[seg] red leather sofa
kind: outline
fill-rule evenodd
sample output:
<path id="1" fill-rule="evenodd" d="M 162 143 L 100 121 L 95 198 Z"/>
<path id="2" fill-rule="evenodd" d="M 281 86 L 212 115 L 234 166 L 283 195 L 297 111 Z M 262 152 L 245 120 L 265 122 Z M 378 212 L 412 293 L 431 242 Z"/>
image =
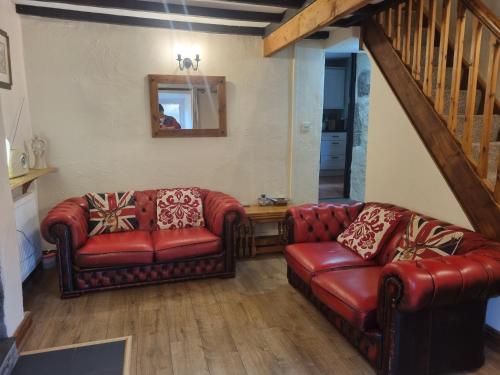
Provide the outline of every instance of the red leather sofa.
<path id="1" fill-rule="evenodd" d="M 179 280 L 196 279 L 213 276 L 224 277 L 234 277 L 235 273 L 233 228 L 244 215 L 244 210 L 237 200 L 223 193 L 206 190 L 201 190 L 205 227 L 157 230 L 156 211 L 156 190 L 135 191 L 135 207 L 138 227 L 135 231 L 103 234 L 89 237 L 88 232 L 89 209 L 87 199 L 83 197 L 67 199 L 51 210 L 42 222 L 41 229 L 44 239 L 57 245 L 59 282 L 62 297 L 71 297 L 86 292 Z"/>
<path id="2" fill-rule="evenodd" d="M 348 339 L 380 374 L 431 374 L 479 368 L 483 363 L 483 332 L 488 298 L 500 294 L 500 244 L 487 239 L 476 233 L 438 221 L 439 225 L 463 232 L 463 240 L 454 255 L 413 261 L 391 262 L 397 244 L 404 234 L 412 212 L 406 209 L 390 205 L 380 205 L 401 212 L 403 217 L 375 259 L 365 260 L 336 241 L 337 236 L 353 222 L 363 207 L 363 202 L 349 205 L 338 204 L 302 205 L 290 209 L 287 214 L 287 222 L 289 233 L 289 245 L 285 248 L 289 283 L 307 296 Z"/>

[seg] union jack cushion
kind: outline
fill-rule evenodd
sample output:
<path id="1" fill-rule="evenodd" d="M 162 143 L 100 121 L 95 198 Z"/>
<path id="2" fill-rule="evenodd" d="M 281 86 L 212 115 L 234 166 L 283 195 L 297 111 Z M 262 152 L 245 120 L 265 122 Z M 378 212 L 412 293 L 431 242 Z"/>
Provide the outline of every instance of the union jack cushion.
<path id="1" fill-rule="evenodd" d="M 88 201 L 90 215 L 89 228 L 89 236 L 94 236 L 99 234 L 116 232 L 131 231 L 137 228 L 138 224 L 136 216 L 135 201 L 134 191 L 128 191 L 126 192 L 104 193 L 87 193 L 86 197 Z"/>
<path id="2" fill-rule="evenodd" d="M 463 233 L 443 227 L 434 222 L 426 220 L 419 215 L 413 214 L 407 227 L 406 232 L 401 239 L 396 250 L 395 256 L 392 261 L 409 260 L 417 260 L 439 256 L 444 256 L 453 255 L 459 246 L 463 238 Z"/>
<path id="3" fill-rule="evenodd" d="M 157 191 L 157 221 L 159 229 L 175 229 L 204 226 L 203 212 L 201 194 L 199 188 L 177 188 L 173 189 L 161 189 Z"/>
<path id="4" fill-rule="evenodd" d="M 347 227 L 345 231 L 338 236 L 337 241 L 352 250 L 365 259 L 371 259 L 375 257 L 381 249 L 390 234 L 395 228 L 402 216 L 400 213 L 371 204 L 366 206 L 361 212 L 353 223 Z"/>

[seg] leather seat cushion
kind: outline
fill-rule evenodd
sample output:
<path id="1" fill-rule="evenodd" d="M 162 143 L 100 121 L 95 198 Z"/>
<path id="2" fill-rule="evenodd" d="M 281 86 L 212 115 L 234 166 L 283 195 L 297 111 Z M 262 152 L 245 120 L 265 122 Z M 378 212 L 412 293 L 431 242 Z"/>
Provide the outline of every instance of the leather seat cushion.
<path id="1" fill-rule="evenodd" d="M 155 258 L 157 262 L 163 262 L 178 259 L 195 257 L 217 253 L 222 250 L 222 243 L 220 238 L 204 227 L 193 227 L 195 228 L 170 229 L 158 230 L 152 233 L 152 237 L 155 254 Z"/>
<path id="2" fill-rule="evenodd" d="M 286 247 L 286 259 L 289 266 L 306 282 L 310 284 L 312 277 L 318 273 L 330 270 L 354 267 L 367 266 L 372 266 L 376 265 L 375 260 L 365 260 L 353 252 L 337 242 L 333 241 L 315 242 L 291 244 Z"/>
<path id="3" fill-rule="evenodd" d="M 89 238 L 83 247 L 77 250 L 75 256 L 75 263 L 83 267 L 96 267 L 120 265 L 145 264 L 152 264 L 154 256 L 153 244 L 150 233 L 146 231 L 131 231 L 129 232 L 122 232 L 97 235 Z"/>
<path id="4" fill-rule="evenodd" d="M 326 272 L 319 274 L 312 279 L 311 286 L 314 295 L 332 310 L 352 324 L 353 326 L 364 331 L 366 331 L 377 327 L 377 308 L 378 286 L 379 278 L 383 267 L 366 267 Z"/>

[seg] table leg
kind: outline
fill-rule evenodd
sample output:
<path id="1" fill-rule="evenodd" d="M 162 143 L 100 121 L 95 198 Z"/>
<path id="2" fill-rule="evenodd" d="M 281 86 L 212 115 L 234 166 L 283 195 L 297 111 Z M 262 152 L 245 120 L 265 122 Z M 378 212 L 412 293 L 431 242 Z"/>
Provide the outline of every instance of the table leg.
<path id="1" fill-rule="evenodd" d="M 251 252 L 250 256 L 253 257 L 255 257 L 257 253 L 256 243 L 255 238 L 255 225 L 250 219 L 249 224 L 249 235 Z"/>

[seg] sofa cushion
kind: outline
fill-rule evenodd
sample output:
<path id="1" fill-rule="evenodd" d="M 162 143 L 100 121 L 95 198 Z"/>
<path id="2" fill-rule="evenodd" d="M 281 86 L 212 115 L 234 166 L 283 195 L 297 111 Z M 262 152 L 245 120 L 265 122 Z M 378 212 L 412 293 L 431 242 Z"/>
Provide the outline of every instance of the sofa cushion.
<path id="1" fill-rule="evenodd" d="M 86 267 L 95 267 L 121 265 L 148 264 L 153 263 L 153 246 L 150 233 L 145 231 L 134 231 L 132 232 L 123 232 L 97 235 L 89 238 L 85 245 L 76 251 L 75 256 L 75 261 L 79 266 Z"/>
<path id="2" fill-rule="evenodd" d="M 406 232 L 402 237 L 396 250 L 395 256 L 392 261 L 409 260 L 418 260 L 440 256 L 446 256 L 453 255 L 459 246 L 464 236 L 463 232 L 457 231 L 453 229 L 449 229 L 442 226 L 435 222 L 427 220 L 417 214 L 413 214 L 407 226 Z"/>
<path id="3" fill-rule="evenodd" d="M 162 262 L 177 259 L 187 258 L 217 253 L 222 250 L 222 243 L 220 238 L 205 228 L 199 227 L 194 228 L 188 228 L 168 230 L 159 230 L 152 233 L 153 246 L 155 251 L 155 258 L 157 262 Z"/>
<path id="4" fill-rule="evenodd" d="M 399 222 L 402 216 L 401 214 L 393 210 L 387 209 L 374 204 L 367 204 L 352 224 L 343 232 L 338 236 L 337 241 L 357 253 L 365 259 L 371 259 L 375 258 L 388 238 Z"/>
<path id="5" fill-rule="evenodd" d="M 172 189 L 161 189 L 157 191 L 157 219 L 158 229 L 175 229 L 196 227 L 200 227 L 204 226 L 204 222 L 201 192 L 199 188 L 176 188 Z"/>
<path id="6" fill-rule="evenodd" d="M 375 265 L 375 262 L 371 260 L 365 260 L 353 252 L 337 242 L 333 241 L 325 242 L 314 242 L 293 244 L 286 247 L 286 259 L 289 266 L 306 282 L 310 283 L 312 277 L 317 273 L 333 269 Z"/>
<path id="7" fill-rule="evenodd" d="M 87 193 L 86 196 L 88 203 L 90 217 L 89 222 L 89 236 L 94 236 L 99 234 L 129 231 L 135 230 L 138 226 L 137 222 L 135 204 L 135 198 L 134 191 L 128 191 L 126 192 L 100 193 Z"/>
<path id="8" fill-rule="evenodd" d="M 312 279 L 311 285 L 314 295 L 332 310 L 336 313 L 341 316 L 354 326 L 364 331 L 369 330 L 376 327 L 378 286 L 379 277 L 383 267 L 366 267 L 332 271 L 320 273 Z"/>

